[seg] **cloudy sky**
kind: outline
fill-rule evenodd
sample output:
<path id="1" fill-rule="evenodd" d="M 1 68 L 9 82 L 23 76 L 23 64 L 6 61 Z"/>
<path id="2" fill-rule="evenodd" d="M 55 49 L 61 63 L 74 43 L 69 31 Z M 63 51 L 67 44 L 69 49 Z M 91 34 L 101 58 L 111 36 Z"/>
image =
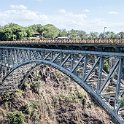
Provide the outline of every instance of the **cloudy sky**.
<path id="1" fill-rule="evenodd" d="M 0 0 L 2 1 L 0 5 L 0 25 L 2 25 L 13 22 L 13 23 L 17 23 L 26 26 L 26 25 L 37 24 L 46 24 L 51 23 L 62 29 L 66 29 L 68 30 L 73 28 L 74 29 L 78 29 L 88 31 L 86 32 L 95 31 L 102 32 L 105 26 L 106 28 L 107 26 L 106 30 L 115 32 L 124 31 L 124 0 Z"/>

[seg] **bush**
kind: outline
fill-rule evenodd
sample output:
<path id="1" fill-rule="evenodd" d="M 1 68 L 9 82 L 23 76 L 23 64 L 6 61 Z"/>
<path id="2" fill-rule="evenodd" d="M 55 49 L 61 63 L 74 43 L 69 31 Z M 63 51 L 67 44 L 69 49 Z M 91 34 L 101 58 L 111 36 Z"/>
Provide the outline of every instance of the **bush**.
<path id="1" fill-rule="evenodd" d="M 34 92 L 38 94 L 39 94 L 39 91 L 41 86 L 41 82 L 37 81 L 34 81 L 31 86 L 31 87 L 33 91 Z"/>
<path id="2" fill-rule="evenodd" d="M 38 110 L 39 106 L 39 104 L 38 103 L 34 101 L 30 101 L 25 107 L 24 105 L 23 112 L 26 114 L 28 114 L 28 117 L 32 120 L 33 124 L 41 124 L 39 123 L 40 119 L 40 115 Z"/>
<path id="3" fill-rule="evenodd" d="M 35 112 L 34 110 L 31 117 L 34 123 L 35 124 L 40 124 L 40 116 L 39 112 L 35 110 Z"/>
<path id="4" fill-rule="evenodd" d="M 123 107 L 124 107 L 124 99 L 120 99 L 119 102 L 120 102 L 120 106 Z"/>
<path id="5" fill-rule="evenodd" d="M 18 89 L 17 89 L 15 93 L 16 96 L 22 96 L 23 92 L 22 90 Z"/>
<path id="6" fill-rule="evenodd" d="M 15 111 L 17 112 L 12 112 L 8 113 L 7 117 L 9 122 L 9 124 L 25 124 L 24 119 L 24 114 L 23 116 L 22 112 L 21 112 Z"/>
<path id="7" fill-rule="evenodd" d="M 14 93 L 9 92 L 5 92 L 7 93 L 1 94 L 1 100 L 4 102 L 11 101 L 14 97 L 15 96 Z"/>
<path id="8" fill-rule="evenodd" d="M 1 94 L 1 98 L 3 102 L 11 101 L 12 100 L 16 97 L 18 96 L 22 96 L 22 92 L 23 94 L 22 90 L 18 89 L 14 92 L 7 92 L 3 94 Z"/>
<path id="9" fill-rule="evenodd" d="M 78 103 L 79 100 L 81 100 L 77 97 L 79 96 L 74 95 L 76 94 L 70 93 L 66 95 L 61 94 L 59 97 L 59 99 L 63 100 L 67 102 Z"/>
<path id="10" fill-rule="evenodd" d="M 105 59 L 103 65 L 103 67 L 104 71 L 108 73 L 109 67 L 109 59 Z"/>
<path id="11" fill-rule="evenodd" d="M 36 109 L 38 109 L 38 105 L 39 107 L 38 103 L 32 101 L 30 102 L 25 106 L 24 107 L 24 112 L 29 115 L 31 115 L 32 112 Z"/>

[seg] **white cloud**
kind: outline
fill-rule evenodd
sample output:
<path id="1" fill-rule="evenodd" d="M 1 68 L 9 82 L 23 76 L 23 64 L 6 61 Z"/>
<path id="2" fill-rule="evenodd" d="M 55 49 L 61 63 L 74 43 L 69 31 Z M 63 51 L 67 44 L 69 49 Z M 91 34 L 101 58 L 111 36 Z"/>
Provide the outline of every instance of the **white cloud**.
<path id="1" fill-rule="evenodd" d="M 42 23 L 46 21 L 47 20 L 47 16 L 45 15 L 41 15 L 37 12 L 31 10 L 26 7 L 27 6 L 21 5 L 12 5 L 11 4 L 10 9 L 4 11 L 0 11 L 0 18 L 2 18 L 2 20 L 0 20 L 0 24 L 2 24 L 2 25 L 7 23 L 11 23 L 12 22 L 21 24 L 26 25 L 36 23 Z"/>
<path id="2" fill-rule="evenodd" d="M 84 9 L 84 12 L 89 13 L 91 11 L 88 9 Z"/>
<path id="3" fill-rule="evenodd" d="M 37 24 L 39 23 L 44 25 L 49 23 L 53 24 L 62 29 L 78 29 L 88 31 L 88 32 L 93 31 L 97 31 L 102 32 L 104 26 L 111 27 L 116 31 L 119 31 L 119 28 L 117 27 L 121 27 L 121 29 L 124 29 L 123 25 L 124 25 L 123 23 L 112 23 L 105 21 L 105 19 L 88 16 L 88 12 L 90 12 L 90 10 L 86 9 L 79 13 L 70 12 L 64 9 L 61 9 L 56 12 L 57 13 L 52 15 L 44 14 L 39 13 L 41 12 L 34 11 L 23 5 L 11 5 L 9 9 L 8 10 L 0 11 L 0 16 L 1 20 L 0 21 L 0 25 L 2 25 L 13 22 L 13 23 L 17 23 L 22 25 L 26 25 Z"/>
<path id="4" fill-rule="evenodd" d="M 108 14 L 115 15 L 119 14 L 118 13 L 117 11 L 109 11 Z"/>
<path id="5" fill-rule="evenodd" d="M 86 22 L 85 21 L 87 17 L 87 15 L 83 13 L 78 13 L 68 12 L 64 9 L 59 10 L 59 11 L 60 12 L 55 15 L 49 15 L 41 14 L 38 12 L 28 9 L 26 6 L 22 5 L 12 5 L 11 4 L 10 9 L 4 11 L 0 11 L 0 18 L 2 18 L 2 20 L 0 20 L 0 24 L 4 24 L 13 22 L 16 23 L 24 25 L 28 25 L 32 24 L 37 23 L 45 24 L 50 23 L 54 24 L 60 28 L 67 28 L 69 29 L 74 28 L 78 28 L 85 25 Z"/>
<path id="6" fill-rule="evenodd" d="M 79 13 L 69 12 L 64 9 L 59 10 L 59 13 L 56 15 L 49 16 L 49 21 L 54 24 L 58 27 L 63 28 L 72 29 L 73 28 L 78 29 L 85 26 L 87 18 L 87 15 L 84 13 Z"/>
<path id="7" fill-rule="evenodd" d="M 64 9 L 60 9 L 59 12 L 62 13 L 66 13 L 66 10 Z"/>
<path id="8" fill-rule="evenodd" d="M 20 10 L 24 9 L 27 9 L 27 7 L 23 5 L 10 5 L 10 8 L 13 9 L 22 9 Z"/>

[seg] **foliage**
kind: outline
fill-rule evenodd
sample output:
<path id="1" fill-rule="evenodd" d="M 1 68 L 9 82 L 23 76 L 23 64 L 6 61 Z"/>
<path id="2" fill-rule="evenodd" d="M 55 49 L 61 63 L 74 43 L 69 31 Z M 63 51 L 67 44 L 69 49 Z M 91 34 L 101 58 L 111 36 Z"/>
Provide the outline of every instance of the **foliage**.
<path id="1" fill-rule="evenodd" d="M 113 32 L 106 32 L 105 35 L 106 38 L 116 38 L 116 34 Z"/>
<path id="2" fill-rule="evenodd" d="M 18 89 L 16 89 L 15 94 L 15 96 L 22 96 L 23 92 L 22 90 Z"/>
<path id="3" fill-rule="evenodd" d="M 33 33 L 33 29 L 30 27 L 26 27 L 25 29 L 27 36 L 28 37 L 32 37 Z"/>
<path id="4" fill-rule="evenodd" d="M 41 86 L 41 82 L 39 81 L 34 81 L 33 83 L 32 81 L 31 88 L 33 91 L 34 92 L 39 94 L 40 86 Z"/>
<path id="5" fill-rule="evenodd" d="M 74 40 L 79 39 L 80 39 L 78 30 L 76 30 L 72 29 L 71 31 L 70 29 L 69 36 L 70 38 Z"/>
<path id="6" fill-rule="evenodd" d="M 40 115 L 38 111 L 34 110 L 32 114 L 32 117 L 31 117 L 34 123 L 35 124 L 40 124 L 39 120 L 40 122 Z"/>
<path id="7" fill-rule="evenodd" d="M 122 38 L 120 39 L 124 38 L 124 32 L 120 32 L 117 34 L 117 38 Z"/>
<path id="8" fill-rule="evenodd" d="M 78 103 L 76 102 L 80 101 L 80 99 L 84 97 L 84 95 L 80 93 L 74 94 L 76 93 L 70 93 L 66 95 L 61 94 L 58 98 L 62 100 L 64 100 L 68 102 L 73 102 Z"/>
<path id="9" fill-rule="evenodd" d="M 79 34 L 80 38 L 83 39 L 87 39 L 88 38 L 88 34 L 84 31 L 80 31 Z"/>
<path id="10" fill-rule="evenodd" d="M 120 106 L 123 107 L 124 107 L 124 99 L 120 99 L 119 102 L 120 100 Z"/>
<path id="11" fill-rule="evenodd" d="M 98 32 L 90 32 L 90 35 L 89 33 L 88 38 L 93 39 L 98 38 Z"/>
<path id="12" fill-rule="evenodd" d="M 16 111 L 17 112 L 12 112 L 8 113 L 7 117 L 9 122 L 9 124 L 25 124 L 24 119 L 24 114 L 23 116 L 22 112 Z"/>
<path id="13" fill-rule="evenodd" d="M 2 34 L 1 40 L 6 40 L 4 41 L 9 40 L 20 40 L 24 38 L 26 35 L 27 37 L 27 34 L 25 30 L 22 26 L 21 26 L 17 24 L 11 23 L 9 24 L 4 26 L 2 32 L 1 36 Z"/>
<path id="14" fill-rule="evenodd" d="M 124 38 L 124 32 L 120 32 L 116 34 L 114 32 L 110 31 L 100 33 L 96 32 L 90 32 L 89 34 L 82 30 L 74 30 L 74 29 L 67 31 L 66 29 L 60 30 L 62 29 L 59 29 L 53 25 L 51 24 L 44 25 L 40 24 L 36 24 L 26 27 L 24 27 L 20 25 L 13 23 L 8 24 L 3 26 L 0 26 L 0 40 L 5 40 L 3 41 L 12 40 L 25 40 L 32 39 L 33 36 L 34 40 L 36 36 L 33 34 L 38 34 L 39 32 L 39 38 L 43 38 L 54 39 L 58 37 L 69 37 L 67 38 L 75 40 L 80 39 L 78 40 L 82 39 L 86 39 L 91 38 L 89 39 L 100 38 L 110 38 L 114 39 L 117 38 L 121 39 Z M 114 40 L 113 41 L 114 43 Z"/>
<path id="15" fill-rule="evenodd" d="M 43 26 L 43 35 L 44 37 L 53 39 L 56 38 L 59 34 L 59 29 L 55 27 L 55 26 L 51 24 L 46 24 L 48 25 Z"/>
<path id="16" fill-rule="evenodd" d="M 26 114 L 28 114 L 28 115 L 32 120 L 34 123 L 35 124 L 41 124 L 39 123 L 40 115 L 38 110 L 39 106 L 40 105 L 36 102 L 38 101 L 30 101 L 29 103 L 22 108 L 22 112 Z"/>
<path id="17" fill-rule="evenodd" d="M 103 67 L 104 71 L 108 73 L 109 65 L 109 59 L 105 59 L 104 62 Z"/>
<path id="18" fill-rule="evenodd" d="M 1 94 L 1 98 L 3 102 L 6 102 L 14 98 L 14 93 L 9 92 L 5 92 L 7 93 Z"/>
<path id="19" fill-rule="evenodd" d="M 34 110 L 38 108 L 38 106 L 39 106 L 37 102 L 31 101 L 25 106 L 24 105 L 23 112 L 29 115 L 31 115 L 31 114 Z"/>
<path id="20" fill-rule="evenodd" d="M 65 30 L 60 30 L 58 36 L 59 37 L 67 37 L 68 36 L 68 32 L 64 29 Z"/>

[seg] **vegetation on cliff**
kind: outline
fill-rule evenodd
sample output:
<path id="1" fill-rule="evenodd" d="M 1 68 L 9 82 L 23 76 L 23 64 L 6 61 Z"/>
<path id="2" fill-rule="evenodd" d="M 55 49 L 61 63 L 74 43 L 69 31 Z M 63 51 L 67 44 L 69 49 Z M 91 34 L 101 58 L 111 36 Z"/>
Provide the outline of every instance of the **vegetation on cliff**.
<path id="1" fill-rule="evenodd" d="M 0 98 L 0 124 L 108 124 L 112 123 L 110 120 L 109 116 L 98 106 L 97 106 L 84 90 L 68 77 L 62 73 L 57 70 L 50 68 L 51 67 L 41 65 L 41 66 L 36 68 L 28 77 L 23 86 L 21 89 L 16 90 L 16 92 L 10 93 L 9 92 L 1 95 Z"/>

